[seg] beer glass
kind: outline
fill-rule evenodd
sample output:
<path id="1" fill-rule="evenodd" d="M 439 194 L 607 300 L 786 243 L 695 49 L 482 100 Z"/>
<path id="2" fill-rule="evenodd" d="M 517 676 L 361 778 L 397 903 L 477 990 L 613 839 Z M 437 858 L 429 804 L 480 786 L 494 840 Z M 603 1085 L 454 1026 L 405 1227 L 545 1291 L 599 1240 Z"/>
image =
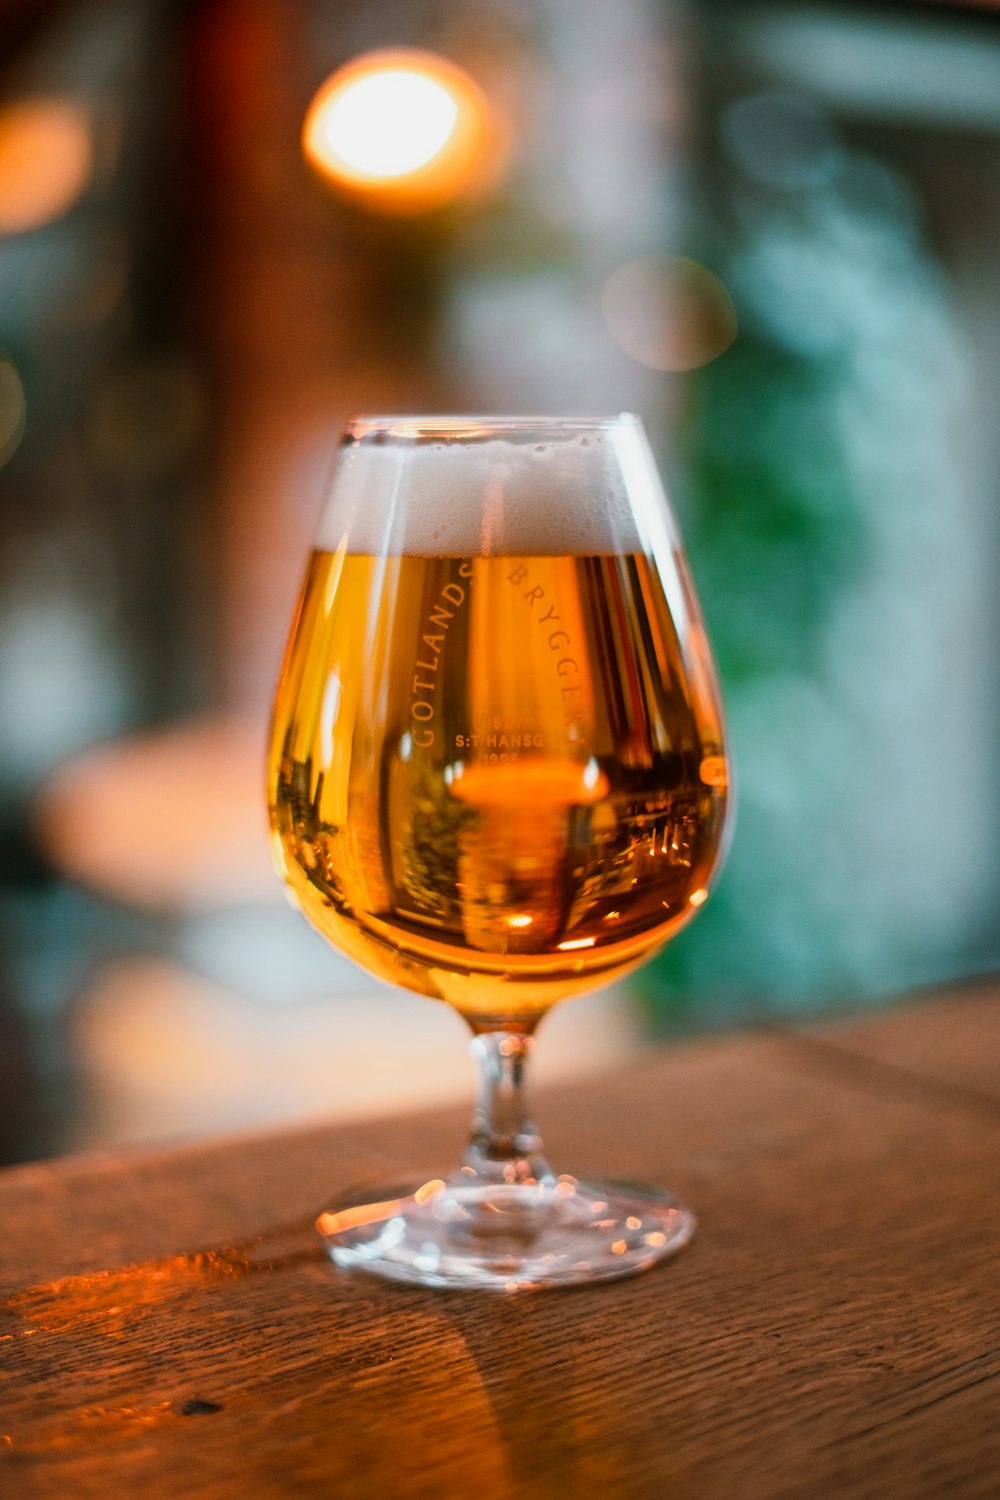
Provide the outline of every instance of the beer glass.
<path id="1" fill-rule="evenodd" d="M 347 1193 L 317 1221 L 335 1262 L 426 1285 L 518 1290 L 609 1279 L 648 1267 L 686 1244 L 695 1227 L 691 1211 L 664 1189 L 583 1181 L 551 1171 L 525 1103 L 525 1076 L 536 1028 L 551 1005 L 622 976 L 672 937 L 705 901 L 725 838 L 728 781 L 719 696 L 711 657 L 675 526 L 639 418 L 626 414 L 608 418 L 360 417 L 347 426 L 280 677 L 269 762 L 269 797 L 275 858 L 294 900 L 322 935 L 372 974 L 454 1007 L 467 1022 L 481 1081 L 463 1165 L 449 1175 Z"/>

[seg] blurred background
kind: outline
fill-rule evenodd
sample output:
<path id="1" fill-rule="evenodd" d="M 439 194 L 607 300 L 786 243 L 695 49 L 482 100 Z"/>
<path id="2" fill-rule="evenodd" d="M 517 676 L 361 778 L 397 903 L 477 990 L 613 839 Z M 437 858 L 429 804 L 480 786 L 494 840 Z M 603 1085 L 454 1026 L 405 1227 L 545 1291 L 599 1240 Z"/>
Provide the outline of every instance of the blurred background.
<path id="1" fill-rule="evenodd" d="M 564 1008 L 546 1023 L 538 1061 L 548 1077 L 628 1058 L 651 1037 L 863 1003 L 998 966 L 1000 636 L 1000 10 L 985 4 L 832 5 L 703 0 L 0 0 L 0 1158 L 6 1161 L 467 1095 L 462 1024 L 442 1007 L 382 990 L 327 949 L 284 904 L 266 854 L 261 776 L 267 709 L 340 420 L 351 411 L 639 411 L 645 418 L 682 523 L 725 688 L 741 797 L 727 872 L 701 918 L 627 988 Z"/>

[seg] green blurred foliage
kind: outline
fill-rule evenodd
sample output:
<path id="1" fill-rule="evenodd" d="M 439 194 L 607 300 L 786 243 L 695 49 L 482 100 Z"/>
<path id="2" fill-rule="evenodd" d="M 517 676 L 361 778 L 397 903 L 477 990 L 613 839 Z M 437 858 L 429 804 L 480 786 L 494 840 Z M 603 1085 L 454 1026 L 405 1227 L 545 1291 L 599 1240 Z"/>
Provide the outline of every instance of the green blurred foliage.
<path id="1" fill-rule="evenodd" d="M 934 626 L 922 620 L 921 582 L 941 567 L 959 594 L 962 545 L 948 525 L 951 422 L 961 398 L 962 361 L 945 278 L 933 260 L 910 189 L 886 164 L 843 149 L 823 180 L 797 191 L 749 181 L 733 170 L 704 260 L 721 275 L 735 302 L 742 332 L 733 348 L 692 380 L 683 428 L 679 510 L 726 697 L 737 790 L 736 829 L 728 866 L 699 918 L 635 982 L 658 1028 L 673 1029 L 878 996 L 961 969 L 961 932 L 941 905 L 941 883 L 971 858 L 967 809 L 956 822 L 957 841 L 936 871 L 913 838 L 948 751 L 920 742 L 922 701 L 929 690 L 916 665 L 926 636 L 927 683 L 947 669 L 934 658 Z M 893 633 L 894 619 L 918 622 Z"/>

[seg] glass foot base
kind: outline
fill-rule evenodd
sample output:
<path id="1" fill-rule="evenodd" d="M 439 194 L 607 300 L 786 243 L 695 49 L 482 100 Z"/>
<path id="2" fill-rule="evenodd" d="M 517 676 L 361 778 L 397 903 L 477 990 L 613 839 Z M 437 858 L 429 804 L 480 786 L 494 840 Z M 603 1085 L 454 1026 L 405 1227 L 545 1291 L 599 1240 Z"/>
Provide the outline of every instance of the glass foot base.
<path id="1" fill-rule="evenodd" d="M 630 1184 L 589 1184 L 565 1175 L 550 1181 L 492 1185 L 460 1172 L 448 1181 L 433 1179 L 418 1186 L 393 1184 L 360 1190 L 348 1195 L 316 1221 L 334 1262 L 411 1283 L 440 1288 L 482 1288 L 508 1292 L 584 1284 L 621 1277 L 644 1270 L 681 1249 L 693 1236 L 696 1221 L 691 1211 L 666 1191 Z"/>

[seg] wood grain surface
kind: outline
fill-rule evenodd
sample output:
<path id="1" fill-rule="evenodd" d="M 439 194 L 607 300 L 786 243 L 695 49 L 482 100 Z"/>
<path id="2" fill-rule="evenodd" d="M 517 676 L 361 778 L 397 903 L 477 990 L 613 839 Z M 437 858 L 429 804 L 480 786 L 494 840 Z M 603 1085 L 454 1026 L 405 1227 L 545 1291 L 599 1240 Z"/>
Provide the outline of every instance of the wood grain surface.
<path id="1" fill-rule="evenodd" d="M 680 1259 L 631 1280 L 588 1289 L 512 1297 L 406 1289 L 331 1266 L 310 1226 L 325 1197 L 369 1176 L 450 1165 L 465 1133 L 461 1110 L 147 1155 L 71 1159 L 0 1173 L 0 1496 L 43 1497 L 437 1497 L 520 1500 L 548 1497 L 802 1497 L 995 1497 L 1000 1491 L 1000 1302 L 996 1272 L 1000 1222 L 1000 987 L 983 985 L 828 1029 L 705 1040 L 656 1053 L 594 1085 L 548 1089 L 537 1108 L 556 1167 L 667 1181 L 699 1210 L 700 1233 Z"/>

